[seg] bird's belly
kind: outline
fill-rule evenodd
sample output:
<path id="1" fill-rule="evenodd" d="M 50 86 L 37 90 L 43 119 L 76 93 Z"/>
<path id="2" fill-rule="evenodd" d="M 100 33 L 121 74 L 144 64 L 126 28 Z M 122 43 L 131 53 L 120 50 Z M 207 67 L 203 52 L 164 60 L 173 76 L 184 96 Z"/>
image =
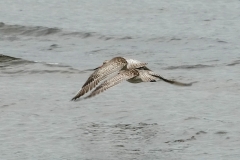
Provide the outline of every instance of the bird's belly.
<path id="1" fill-rule="evenodd" d="M 133 83 L 138 83 L 143 82 L 141 78 L 138 76 L 127 80 L 128 82 Z"/>

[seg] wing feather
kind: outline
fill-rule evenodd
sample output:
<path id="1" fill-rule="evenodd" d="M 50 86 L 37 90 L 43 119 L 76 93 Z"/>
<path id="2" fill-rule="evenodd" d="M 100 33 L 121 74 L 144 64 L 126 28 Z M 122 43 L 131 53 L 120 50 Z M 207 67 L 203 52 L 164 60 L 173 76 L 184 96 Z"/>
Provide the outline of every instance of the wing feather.
<path id="1" fill-rule="evenodd" d="M 126 59 L 127 63 L 128 63 L 127 66 L 128 69 L 134 69 L 146 66 L 147 64 L 148 63 L 141 62 L 137 60 L 131 59 Z"/>
<path id="2" fill-rule="evenodd" d="M 91 90 L 98 85 L 100 81 L 104 80 L 107 76 L 115 72 L 120 70 L 125 66 L 127 65 L 127 61 L 124 58 L 120 57 L 116 57 L 114 58 L 102 66 L 97 69 L 97 70 L 93 72 L 87 80 L 82 87 L 72 99 L 73 100 L 75 100 L 80 97 L 87 93 L 87 92 Z"/>
<path id="3" fill-rule="evenodd" d="M 105 81 L 93 91 L 92 92 L 89 96 L 85 97 L 87 98 L 90 98 L 98 94 L 99 94 L 104 91 L 120 83 L 125 80 L 127 80 L 134 77 L 138 75 L 138 71 L 134 70 L 126 70 L 122 71 L 117 75 L 113 77 L 108 80 Z"/>
<path id="4" fill-rule="evenodd" d="M 139 74 L 139 78 L 144 82 L 153 82 L 159 79 L 160 78 L 155 77 L 148 73 L 152 72 L 148 70 L 138 70 Z"/>

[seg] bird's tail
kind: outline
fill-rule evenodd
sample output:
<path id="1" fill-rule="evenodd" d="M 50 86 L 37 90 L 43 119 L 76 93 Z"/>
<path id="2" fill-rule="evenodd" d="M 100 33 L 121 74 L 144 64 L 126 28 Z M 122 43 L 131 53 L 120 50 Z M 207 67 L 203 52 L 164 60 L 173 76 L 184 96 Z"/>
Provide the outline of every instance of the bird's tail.
<path id="1" fill-rule="evenodd" d="M 161 76 L 156 74 L 152 74 L 152 76 L 156 77 L 164 81 L 165 82 L 169 83 L 173 85 L 182 86 L 192 86 L 193 83 L 197 83 L 195 82 L 187 83 L 177 82 L 179 81 L 170 80 L 166 79 Z"/>

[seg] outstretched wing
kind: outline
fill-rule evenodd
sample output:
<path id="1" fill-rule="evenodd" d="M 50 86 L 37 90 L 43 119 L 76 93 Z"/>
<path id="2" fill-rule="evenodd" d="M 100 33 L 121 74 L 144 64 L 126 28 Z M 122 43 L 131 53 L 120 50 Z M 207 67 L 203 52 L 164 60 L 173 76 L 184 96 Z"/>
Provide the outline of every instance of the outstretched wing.
<path id="1" fill-rule="evenodd" d="M 76 99 L 82 96 L 92 89 L 96 86 L 98 85 L 98 83 L 104 79 L 109 75 L 115 72 L 120 70 L 125 66 L 127 65 L 127 61 L 124 58 L 120 57 L 116 57 L 114 58 L 102 66 L 97 69 L 94 73 L 92 73 L 85 83 L 75 96 L 71 99 L 73 100 L 77 100 Z"/>
<path id="2" fill-rule="evenodd" d="M 136 76 L 138 76 L 138 71 L 136 70 L 125 70 L 123 71 L 122 71 L 117 75 L 108 80 L 105 81 L 99 86 L 88 96 L 85 98 L 90 98 L 98 94 L 99 94 L 104 91 L 111 87 L 112 87 L 122 82 L 122 81 L 130 79 Z"/>
<path id="3" fill-rule="evenodd" d="M 131 59 L 126 59 L 127 63 L 128 63 L 127 66 L 128 69 L 134 69 L 146 66 L 147 64 L 148 63 L 141 62 L 137 60 Z"/>
<path id="4" fill-rule="evenodd" d="M 168 83 L 179 86 L 190 86 L 194 83 L 197 83 L 195 82 L 187 83 L 177 82 L 179 81 L 170 80 L 166 79 L 159 75 L 154 73 L 154 72 L 151 71 L 148 73 L 154 77 L 158 78 Z"/>

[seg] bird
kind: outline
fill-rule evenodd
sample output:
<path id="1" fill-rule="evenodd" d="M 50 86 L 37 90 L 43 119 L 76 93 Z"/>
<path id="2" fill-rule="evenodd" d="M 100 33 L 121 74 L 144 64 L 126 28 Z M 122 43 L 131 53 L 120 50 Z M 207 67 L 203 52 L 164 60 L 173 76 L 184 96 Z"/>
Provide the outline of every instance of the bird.
<path id="1" fill-rule="evenodd" d="M 157 82 L 157 80 L 162 80 L 168 83 L 179 86 L 191 86 L 191 85 L 196 82 L 188 83 L 184 83 L 176 81 L 166 79 L 159 75 L 155 73 L 150 70 L 136 69 L 132 69 L 128 70 L 122 70 L 115 76 L 107 80 L 106 80 L 94 90 L 93 90 L 91 94 L 86 97 L 85 98 L 85 99 L 93 97 L 110 88 L 120 83 L 125 80 L 131 83 L 151 82 Z"/>
<path id="2" fill-rule="evenodd" d="M 115 57 L 110 60 L 105 60 L 102 65 L 94 69 L 95 70 L 89 77 L 82 87 L 77 93 L 71 100 L 75 100 L 79 98 L 91 90 L 96 86 L 97 86 L 100 81 L 104 80 L 108 76 L 115 72 L 119 72 L 121 70 L 125 70 L 130 69 L 139 68 L 143 67 L 147 65 L 147 63 L 141 62 L 137 60 L 124 58 L 125 57 Z"/>
<path id="3" fill-rule="evenodd" d="M 179 86 L 190 86 L 195 82 L 189 83 L 183 83 L 176 81 L 166 79 L 159 75 L 155 73 L 147 67 L 146 68 L 147 63 L 132 59 L 128 59 L 123 57 L 115 57 L 110 60 L 105 60 L 101 66 L 94 69 L 95 70 L 89 77 L 82 87 L 77 93 L 71 100 L 73 101 L 79 98 L 95 87 L 97 88 L 84 99 L 90 98 L 120 83 L 125 80 L 131 83 L 151 82 L 155 82 L 159 80 L 162 80 L 168 83 Z M 118 74 L 107 80 L 106 80 L 101 84 L 97 87 L 96 87 L 100 82 L 101 81 L 105 79 L 114 72 L 118 72 Z"/>

